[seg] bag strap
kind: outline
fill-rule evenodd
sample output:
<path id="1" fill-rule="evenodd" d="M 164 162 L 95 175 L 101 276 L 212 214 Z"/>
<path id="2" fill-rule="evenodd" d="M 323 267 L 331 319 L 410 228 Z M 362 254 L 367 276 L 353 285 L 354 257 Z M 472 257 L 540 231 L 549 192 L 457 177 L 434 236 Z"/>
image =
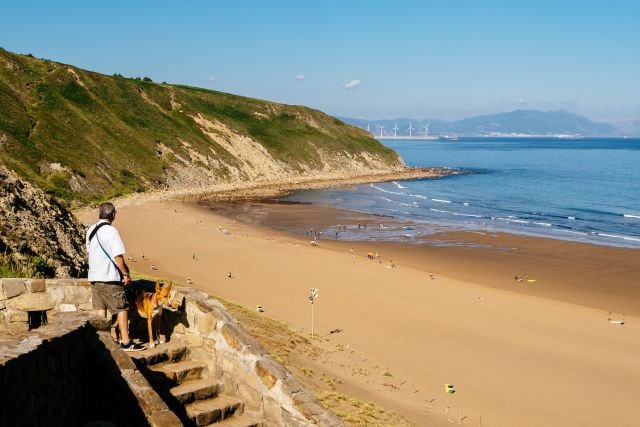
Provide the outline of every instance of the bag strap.
<path id="1" fill-rule="evenodd" d="M 89 236 L 89 241 L 91 241 L 94 236 L 95 236 L 97 232 L 101 227 L 105 225 L 109 225 L 109 223 L 107 222 L 102 222 L 98 224 L 97 224 L 92 231 Z"/>

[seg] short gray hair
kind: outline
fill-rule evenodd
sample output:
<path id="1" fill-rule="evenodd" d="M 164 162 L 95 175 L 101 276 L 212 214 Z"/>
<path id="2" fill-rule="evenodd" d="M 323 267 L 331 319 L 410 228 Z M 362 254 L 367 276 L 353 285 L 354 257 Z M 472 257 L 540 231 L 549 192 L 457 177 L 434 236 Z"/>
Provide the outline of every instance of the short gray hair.
<path id="1" fill-rule="evenodd" d="M 109 202 L 104 202 L 99 205 L 99 219 L 102 219 L 113 220 L 115 216 L 116 210 L 115 205 Z"/>

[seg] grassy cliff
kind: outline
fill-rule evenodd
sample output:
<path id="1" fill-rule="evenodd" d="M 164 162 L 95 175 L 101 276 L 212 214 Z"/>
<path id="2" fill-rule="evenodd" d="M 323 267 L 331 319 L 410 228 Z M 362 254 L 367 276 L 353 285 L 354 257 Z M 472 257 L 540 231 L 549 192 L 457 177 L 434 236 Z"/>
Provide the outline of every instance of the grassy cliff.
<path id="1" fill-rule="evenodd" d="M 319 111 L 299 106 L 292 106 L 191 87 L 155 83 L 148 79 L 136 79 L 99 74 L 56 62 L 15 54 L 0 49 L 0 162 L 46 191 L 71 201 L 86 202 L 153 188 L 204 186 L 220 182 L 273 180 L 375 173 L 401 169 L 403 165 L 396 153 L 383 146 L 366 133 Z"/>

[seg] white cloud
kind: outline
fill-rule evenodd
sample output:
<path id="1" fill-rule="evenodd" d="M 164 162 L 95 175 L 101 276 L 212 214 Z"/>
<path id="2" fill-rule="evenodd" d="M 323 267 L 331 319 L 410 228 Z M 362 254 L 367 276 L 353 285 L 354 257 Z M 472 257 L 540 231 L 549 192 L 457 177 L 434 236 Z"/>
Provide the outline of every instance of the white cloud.
<path id="1" fill-rule="evenodd" d="M 216 78 L 213 76 L 209 76 L 206 80 L 206 82 L 211 83 L 215 82 Z"/>
<path id="2" fill-rule="evenodd" d="M 353 89 L 357 87 L 361 84 L 361 81 L 356 79 L 354 80 L 352 80 L 342 85 L 342 88 L 345 89 Z"/>
<path id="3" fill-rule="evenodd" d="M 298 74 L 294 76 L 295 79 L 300 81 L 305 80 L 305 75 L 301 74 Z"/>

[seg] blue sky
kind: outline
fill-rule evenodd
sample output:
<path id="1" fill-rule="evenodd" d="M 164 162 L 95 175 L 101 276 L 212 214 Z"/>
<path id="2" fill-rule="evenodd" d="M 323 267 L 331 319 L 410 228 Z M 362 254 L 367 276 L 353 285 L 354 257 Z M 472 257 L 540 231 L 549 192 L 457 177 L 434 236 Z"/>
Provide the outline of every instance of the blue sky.
<path id="1" fill-rule="evenodd" d="M 108 74 L 119 73 L 129 76 L 148 76 L 157 81 L 193 85 L 286 103 L 307 105 L 335 115 L 370 118 L 429 117 L 450 119 L 522 108 L 550 110 L 563 109 L 583 114 L 595 120 L 640 120 L 640 1 L 544 1 L 490 1 L 472 0 L 408 1 L 163 1 L 111 2 L 21 0 L 2 5 L 1 48 L 76 65 Z"/>

